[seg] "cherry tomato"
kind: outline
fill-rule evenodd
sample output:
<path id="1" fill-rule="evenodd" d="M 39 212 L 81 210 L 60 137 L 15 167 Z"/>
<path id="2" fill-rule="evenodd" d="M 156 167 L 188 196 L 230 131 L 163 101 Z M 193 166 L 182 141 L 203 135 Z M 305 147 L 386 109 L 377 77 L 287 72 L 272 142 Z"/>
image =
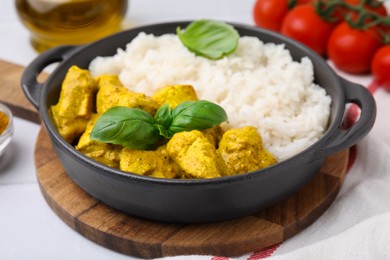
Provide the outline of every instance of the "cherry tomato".
<path id="1" fill-rule="evenodd" d="M 255 24 L 260 27 L 278 32 L 280 31 L 281 25 L 284 18 L 288 12 L 288 0 L 256 0 L 253 10 L 253 16 Z"/>
<path id="2" fill-rule="evenodd" d="M 334 24 L 325 21 L 316 13 L 314 5 L 309 4 L 297 6 L 288 13 L 283 21 L 282 26 L 281 33 L 294 39 L 306 45 L 311 48 L 319 54 L 324 56 L 326 53 L 327 43 L 330 36 L 334 28 Z"/>
<path id="3" fill-rule="evenodd" d="M 298 5 L 306 4 L 311 3 L 315 0 L 295 0 L 295 2 L 292 0 L 256 0 L 255 4 L 253 8 L 253 15 L 254 21 L 257 26 L 278 32 L 280 32 L 281 26 L 284 18 L 287 14 L 290 9 Z"/>
<path id="4" fill-rule="evenodd" d="M 337 26 L 330 37 L 328 45 L 328 55 L 337 68 L 346 72 L 359 74 L 362 73 L 366 73 L 370 71 L 370 64 L 375 53 L 382 45 L 380 41 L 379 36 L 374 29 L 366 30 L 355 29 L 350 27 L 346 22 L 343 22 Z"/>
<path id="5" fill-rule="evenodd" d="M 371 64 L 371 70 L 374 78 L 379 85 L 383 86 L 386 90 L 390 92 L 390 45 L 386 45 L 382 47 L 375 53 L 375 54 Z"/>

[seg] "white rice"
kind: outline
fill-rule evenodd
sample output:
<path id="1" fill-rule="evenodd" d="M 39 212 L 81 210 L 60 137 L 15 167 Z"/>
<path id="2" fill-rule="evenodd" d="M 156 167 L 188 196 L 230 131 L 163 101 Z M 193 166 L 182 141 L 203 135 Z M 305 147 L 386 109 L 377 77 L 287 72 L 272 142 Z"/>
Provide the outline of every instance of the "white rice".
<path id="1" fill-rule="evenodd" d="M 177 84 L 191 84 L 195 89 L 200 99 L 212 101 L 222 106 L 228 114 L 229 122 L 224 128 L 254 126 L 259 130 L 266 148 L 281 161 L 305 149 L 321 137 L 326 129 L 330 110 L 331 99 L 321 87 L 313 83 L 313 69 L 311 61 L 306 57 L 299 62 L 293 61 L 289 52 L 284 46 L 270 43 L 266 44 L 254 37 L 241 37 L 236 51 L 227 57 L 215 61 L 194 55 L 185 48 L 176 35 L 170 34 L 157 37 L 141 32 L 133 41 L 126 46 L 126 50 L 119 49 L 116 55 L 109 57 L 98 57 L 92 61 L 89 68 L 93 75 L 110 74 L 117 74 L 124 85 L 131 90 L 151 95 L 158 89 L 168 85 Z"/>

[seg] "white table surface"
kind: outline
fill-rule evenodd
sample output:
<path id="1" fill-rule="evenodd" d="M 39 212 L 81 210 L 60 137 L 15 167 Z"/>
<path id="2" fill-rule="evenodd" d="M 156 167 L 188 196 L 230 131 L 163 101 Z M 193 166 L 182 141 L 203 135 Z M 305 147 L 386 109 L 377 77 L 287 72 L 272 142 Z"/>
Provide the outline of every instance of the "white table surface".
<path id="1" fill-rule="evenodd" d="M 16 118 L 14 139 L 10 150 L 6 152 L 0 162 L 0 259 L 134 259 L 112 251 L 94 243 L 80 235 L 65 224 L 47 205 L 38 187 L 33 157 L 35 141 L 40 127 L 33 123 Z M 203 18 L 210 18 L 253 25 L 252 16 L 253 0 L 189 0 L 185 1 L 173 0 L 131 0 L 126 20 L 133 25 L 140 25 L 163 21 L 184 20 Z M 29 33 L 18 20 L 13 0 L 1 0 L 0 7 L 0 59 L 26 66 L 38 55 L 29 44 Z M 389 107 L 384 103 L 389 102 L 388 93 L 381 90 L 375 95 L 378 102 L 378 118 L 375 126 L 370 136 L 377 135 L 388 146 L 390 142 L 389 129 L 384 110 Z M 340 73 L 344 77 L 367 86 L 371 81 L 371 76 L 356 76 Z M 295 250 L 299 250 L 302 244 L 299 240 L 293 240 L 280 250 L 286 254 Z M 315 243 L 314 239 L 310 237 L 310 230 L 307 235 L 302 235 L 308 243 Z M 390 212 L 390 206 L 381 212 Z M 389 171 L 388 162 L 385 171 Z M 338 235 L 336 231 L 329 235 Z M 353 187 L 351 183 L 346 187 Z"/>

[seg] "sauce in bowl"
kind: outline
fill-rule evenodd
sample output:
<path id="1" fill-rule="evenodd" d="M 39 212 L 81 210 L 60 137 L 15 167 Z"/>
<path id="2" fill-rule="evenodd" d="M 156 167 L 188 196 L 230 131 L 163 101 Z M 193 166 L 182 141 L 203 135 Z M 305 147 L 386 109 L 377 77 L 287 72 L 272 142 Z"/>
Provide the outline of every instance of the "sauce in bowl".
<path id="1" fill-rule="evenodd" d="M 9 119 L 7 115 L 4 112 L 0 111 L 0 135 L 4 132 L 7 127 L 9 123 Z"/>
<path id="2" fill-rule="evenodd" d="M 4 105 L 0 102 L 0 156 L 2 155 L 8 146 L 11 141 L 13 134 L 14 130 L 13 123 L 13 117 L 12 113 L 9 108 Z"/>

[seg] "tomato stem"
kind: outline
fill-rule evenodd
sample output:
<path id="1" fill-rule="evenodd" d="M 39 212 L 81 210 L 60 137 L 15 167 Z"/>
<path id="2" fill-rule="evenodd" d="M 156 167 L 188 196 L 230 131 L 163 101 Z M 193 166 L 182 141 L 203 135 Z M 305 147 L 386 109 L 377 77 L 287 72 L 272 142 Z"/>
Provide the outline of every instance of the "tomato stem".
<path id="1" fill-rule="evenodd" d="M 288 0 L 288 8 L 289 10 L 293 8 L 297 5 L 298 1 L 299 0 Z"/>
<path id="2" fill-rule="evenodd" d="M 326 21 L 331 22 L 340 22 L 340 20 L 345 20 L 349 25 L 351 27 L 355 29 L 367 30 L 368 29 L 377 26 L 381 26 L 390 27 L 390 17 L 381 15 L 374 11 L 368 9 L 367 7 L 370 7 L 374 9 L 382 6 L 384 2 L 376 0 L 362 0 L 357 4 L 350 4 L 344 1 L 338 0 L 319 0 L 315 2 L 316 11 L 320 17 Z M 385 42 L 390 42 L 390 36 L 385 33 L 382 29 L 382 37 Z"/>
<path id="3" fill-rule="evenodd" d="M 315 6 L 317 14 L 319 14 L 321 18 L 328 22 L 339 22 L 340 17 L 334 16 L 336 9 L 342 10 L 343 7 L 348 9 L 347 5 L 349 5 L 343 1 L 337 0 L 320 0 L 315 2 Z"/>
<path id="4" fill-rule="evenodd" d="M 390 25 L 388 17 L 382 16 L 375 12 L 368 10 L 365 6 L 376 8 L 380 7 L 383 3 L 379 1 L 375 0 L 361 0 L 358 5 L 353 5 L 341 0 L 320 0 L 315 3 L 317 13 L 325 20 L 329 22 L 339 22 L 337 19 L 343 18 L 349 23 L 351 27 L 358 29 L 366 29 L 375 25 L 380 24 Z M 339 12 L 341 17 L 335 17 L 335 11 Z"/>

